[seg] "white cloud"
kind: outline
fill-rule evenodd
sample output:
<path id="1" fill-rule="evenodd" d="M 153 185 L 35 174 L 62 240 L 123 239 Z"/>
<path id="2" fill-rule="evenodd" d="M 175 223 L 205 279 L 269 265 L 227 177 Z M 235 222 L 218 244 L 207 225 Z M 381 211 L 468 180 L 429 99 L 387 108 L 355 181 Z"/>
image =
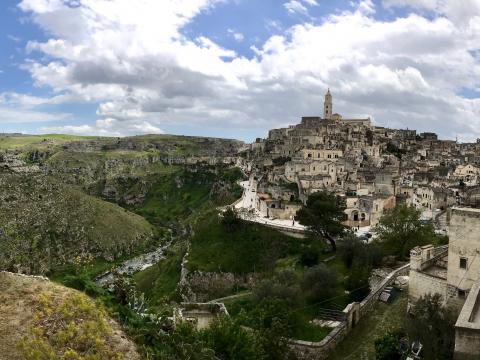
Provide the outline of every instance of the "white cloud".
<path id="1" fill-rule="evenodd" d="M 303 2 L 311 6 L 315 6 L 319 4 L 318 3 L 316 0 L 303 0 Z"/>
<path id="2" fill-rule="evenodd" d="M 27 60 L 25 65 L 37 85 L 51 88 L 54 94 L 48 103 L 73 102 L 101 103 L 97 109 L 98 120 L 95 124 L 60 127 L 51 130 L 81 133 L 118 134 L 157 132 L 169 125 L 186 125 L 234 131 L 238 129 L 258 129 L 260 135 L 269 128 L 296 121 L 302 115 L 322 113 L 323 94 L 328 86 L 333 90 L 335 110 L 345 115 L 372 115 L 379 124 L 439 131 L 444 137 L 458 135 L 472 138 L 480 135 L 480 101 L 467 99 L 459 95 L 462 89 L 480 89 L 480 68 L 479 59 L 480 17 L 470 16 L 468 22 L 460 24 L 456 19 L 462 7 L 446 0 L 385 0 L 383 5 L 392 8 L 423 3 L 422 8 L 440 15 L 434 17 L 414 14 L 388 21 L 375 20 L 375 6 L 371 0 L 358 1 L 354 10 L 329 16 L 318 25 L 302 24 L 283 31 L 278 23 L 274 34 L 262 45 L 256 45 L 254 58 L 247 59 L 205 37 L 189 39 L 182 35 L 181 28 L 202 12 L 212 8 L 218 1 L 208 0 L 142 0 L 132 6 L 130 0 L 82 0 L 81 5 L 67 6 L 63 0 L 23 0 L 20 7 L 32 14 L 32 19 L 50 35 L 46 42 L 31 41 L 27 46 L 32 55 L 36 52 L 46 56 L 39 60 Z M 284 4 L 297 3 L 297 14 L 318 2 L 310 0 L 293 0 Z M 33 109 L 45 100 L 20 97 L 16 100 Z M 440 2 L 446 6 L 437 7 Z"/>
<path id="3" fill-rule="evenodd" d="M 8 33 L 7 38 L 10 40 L 17 43 L 21 41 L 21 37 L 20 39 L 19 37 L 9 34 Z"/>
<path id="4" fill-rule="evenodd" d="M 48 127 L 42 127 L 38 130 L 42 133 L 60 133 L 78 135 L 114 136 L 119 136 L 117 137 L 144 134 L 163 134 L 164 132 L 159 128 L 146 121 L 139 121 L 123 123 L 117 119 L 107 118 L 101 120 L 97 120 L 94 125 L 71 125 Z"/>
<path id="5" fill-rule="evenodd" d="M 227 31 L 236 41 L 241 42 L 245 39 L 244 35 L 240 32 L 236 31 L 232 29 L 228 29 Z"/>
<path id="6" fill-rule="evenodd" d="M 385 8 L 404 7 L 409 7 L 413 9 L 431 11 L 443 16 L 447 17 L 460 25 L 464 24 L 468 24 L 471 19 L 480 15 L 480 0 L 383 0 L 383 4 Z"/>
<path id="7" fill-rule="evenodd" d="M 290 0 L 284 4 L 285 9 L 291 14 L 297 14 L 308 15 L 308 9 L 303 5 L 301 1 L 297 0 Z"/>

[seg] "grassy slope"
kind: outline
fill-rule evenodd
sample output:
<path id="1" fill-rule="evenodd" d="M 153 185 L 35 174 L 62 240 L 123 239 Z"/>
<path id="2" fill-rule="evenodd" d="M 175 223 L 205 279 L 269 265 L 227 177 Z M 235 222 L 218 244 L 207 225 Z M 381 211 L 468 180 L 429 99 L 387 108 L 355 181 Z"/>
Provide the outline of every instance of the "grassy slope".
<path id="1" fill-rule="evenodd" d="M 138 290 L 144 293 L 149 305 L 158 306 L 167 301 L 173 299 L 180 278 L 181 264 L 186 248 L 184 243 L 176 243 L 165 253 L 166 259 L 149 268 L 134 275 L 134 279 Z"/>
<path id="2" fill-rule="evenodd" d="M 350 359 L 375 359 L 375 351 L 374 344 L 376 339 L 382 337 L 386 331 L 401 329 L 403 326 L 406 314 L 408 298 L 406 293 L 402 293 L 400 297 L 392 304 L 377 303 L 371 312 L 369 312 L 338 346 L 330 357 L 331 360 Z"/>
<path id="3" fill-rule="evenodd" d="M 138 251 L 147 246 L 152 239 L 154 229 L 145 219 L 118 206 L 101 200 L 60 184 L 53 179 L 41 176 L 24 176 L 3 174 L 0 178 L 0 197 L 8 201 L 0 201 L 0 227 L 8 236 L 0 239 L 0 264 L 4 267 L 19 263 L 30 266 L 31 271 L 43 273 L 60 264 L 72 262 L 75 257 L 87 258 L 89 256 L 111 259 Z"/>
<path id="4" fill-rule="evenodd" d="M 28 148 L 43 149 L 47 148 L 52 146 L 61 145 L 70 141 L 86 140 L 99 139 L 103 139 L 97 137 L 77 136 L 73 135 L 53 134 L 46 134 L 44 135 L 35 135 L 13 136 L 0 136 L 0 150 L 19 150 Z"/>
<path id="5" fill-rule="evenodd" d="M 210 171 L 199 170 L 195 172 L 185 171 L 178 167 L 171 169 L 171 173 L 161 177 L 154 183 L 147 195 L 144 203 L 134 210 L 154 224 L 162 224 L 174 221 L 193 221 L 196 216 L 203 212 L 218 206 L 229 204 L 236 200 L 241 194 L 241 190 L 235 183 L 240 177 L 238 170 L 228 169 L 222 169 L 216 174 Z M 223 196 L 212 194 L 212 187 L 217 180 L 223 180 L 230 183 L 231 190 Z"/>
<path id="6" fill-rule="evenodd" d="M 260 272 L 273 270 L 276 261 L 292 253 L 297 253 L 300 245 L 299 240 L 288 236 L 275 230 L 256 224 L 245 224 L 239 231 L 227 232 L 220 219 L 214 211 L 204 216 L 201 223 L 197 227 L 195 235 L 192 240 L 191 249 L 188 259 L 188 265 L 191 270 L 214 271 L 220 271 L 238 273 Z"/>
<path id="7" fill-rule="evenodd" d="M 143 205 L 135 209 L 136 212 L 148 219 L 151 223 L 161 225 L 166 223 L 180 221 L 192 224 L 206 212 L 211 211 L 217 206 L 233 202 L 238 194 L 233 193 L 239 190 L 235 182 L 240 175 L 237 171 L 229 169 L 221 169 L 218 175 L 208 172 L 201 171 L 194 173 L 187 172 L 178 167 L 176 172 L 158 179 L 147 194 L 147 198 Z M 144 292 L 151 305 L 157 306 L 166 298 L 174 298 L 177 285 L 180 278 L 181 262 L 186 249 L 183 243 L 176 243 L 166 254 L 167 258 L 158 264 L 134 275 L 138 290 Z M 232 185 L 233 192 L 219 197 L 211 194 L 213 183 L 219 179 L 223 179 Z"/>
<path id="8" fill-rule="evenodd" d="M 0 313 L 0 360 L 21 360 L 25 359 L 17 346 L 18 341 L 29 335 L 32 326 L 37 325 L 35 317 L 40 306 L 40 295 L 47 295 L 54 300 L 54 304 L 60 305 L 73 295 L 81 297 L 84 301 L 84 305 L 95 308 L 95 303 L 79 292 L 44 280 L 22 277 L 6 273 L 0 273 Z M 117 324 L 105 317 L 103 311 L 97 310 L 101 315 L 98 321 L 106 320 L 113 331 L 112 335 L 105 334 L 101 338 L 116 352 L 123 354 L 123 360 L 139 358 L 133 343 L 127 340 Z M 43 327 L 48 327 L 50 322 L 46 321 L 41 323 Z M 66 315 L 75 317 L 75 313 Z M 76 323 L 81 323 L 80 316 Z M 54 317 L 55 313 L 49 316 Z"/>

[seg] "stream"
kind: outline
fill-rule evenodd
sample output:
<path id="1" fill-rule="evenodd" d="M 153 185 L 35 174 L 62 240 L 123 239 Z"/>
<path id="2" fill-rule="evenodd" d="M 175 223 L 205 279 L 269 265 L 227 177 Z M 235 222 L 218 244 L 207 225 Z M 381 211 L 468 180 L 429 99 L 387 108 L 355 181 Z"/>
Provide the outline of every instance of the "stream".
<path id="1" fill-rule="evenodd" d="M 169 248 L 173 241 L 172 239 L 165 244 L 150 252 L 142 254 L 131 259 L 125 261 L 111 270 L 102 274 L 95 278 L 95 282 L 100 285 L 104 286 L 112 283 L 117 275 L 130 274 L 140 271 L 144 270 L 156 264 L 165 258 L 164 253 Z"/>

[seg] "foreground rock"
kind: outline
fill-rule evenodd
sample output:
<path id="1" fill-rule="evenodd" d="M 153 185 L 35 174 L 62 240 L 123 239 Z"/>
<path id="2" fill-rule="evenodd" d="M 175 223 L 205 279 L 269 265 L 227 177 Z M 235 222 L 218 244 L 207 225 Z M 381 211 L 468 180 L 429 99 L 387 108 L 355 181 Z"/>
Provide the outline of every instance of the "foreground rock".
<path id="1" fill-rule="evenodd" d="M 53 283 L 43 278 L 26 276 L 4 272 L 0 272 L 0 338 L 0 360 L 80 358 L 86 354 L 107 360 L 113 359 L 134 360 L 140 359 L 135 346 L 125 335 L 117 323 L 108 317 L 105 312 L 92 300 L 82 293 Z"/>

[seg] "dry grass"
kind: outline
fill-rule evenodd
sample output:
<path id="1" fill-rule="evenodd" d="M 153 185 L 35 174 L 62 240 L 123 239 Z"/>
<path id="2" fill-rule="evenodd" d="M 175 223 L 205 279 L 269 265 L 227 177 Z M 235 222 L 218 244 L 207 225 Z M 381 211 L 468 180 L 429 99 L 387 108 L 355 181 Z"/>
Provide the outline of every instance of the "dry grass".
<path id="1" fill-rule="evenodd" d="M 58 285 L 46 280 L 36 278 L 26 277 L 8 273 L 0 273 L 0 360 L 23 360 L 24 358 L 17 344 L 28 334 L 35 322 L 35 317 L 39 303 L 40 294 L 47 294 L 53 303 L 60 304 L 70 297 L 75 294 L 80 294 L 80 296 L 86 296 L 74 290 Z M 113 320 L 106 318 L 106 320 L 113 331 L 108 338 L 108 344 L 111 349 L 123 355 L 123 359 L 128 360 L 137 360 L 139 357 L 134 344 L 124 335 L 119 326 Z M 88 299 L 87 300 L 93 304 L 92 300 Z"/>

